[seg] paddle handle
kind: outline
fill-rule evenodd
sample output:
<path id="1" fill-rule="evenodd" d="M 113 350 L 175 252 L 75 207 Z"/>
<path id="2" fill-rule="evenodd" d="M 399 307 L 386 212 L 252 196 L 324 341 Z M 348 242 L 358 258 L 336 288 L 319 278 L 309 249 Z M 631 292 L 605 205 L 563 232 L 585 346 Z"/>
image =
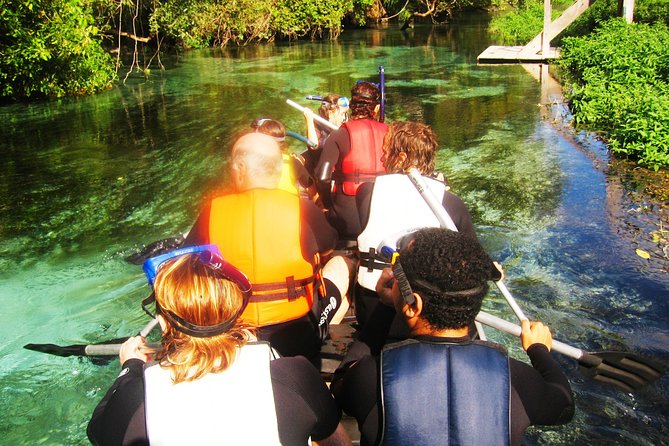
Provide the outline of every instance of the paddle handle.
<path id="1" fill-rule="evenodd" d="M 313 113 L 313 118 L 320 123 L 329 128 L 333 130 L 338 130 L 339 127 L 318 115 Z M 286 103 L 296 109 L 304 113 L 305 107 L 302 106 L 289 99 L 286 99 Z"/>
<path id="2" fill-rule="evenodd" d="M 122 344 L 101 344 L 99 345 L 87 345 L 84 350 L 85 356 L 115 356 L 119 354 Z M 148 347 L 154 350 L 160 349 L 161 345 L 160 343 L 149 343 Z"/>
<path id="3" fill-rule="evenodd" d="M 139 336 L 146 337 L 158 324 L 158 318 L 154 318 L 146 324 L 138 334 Z"/>
<path id="4" fill-rule="evenodd" d="M 439 221 L 441 226 L 451 230 L 457 232 L 458 230 L 454 222 L 446 210 L 444 209 L 442 204 L 438 201 L 436 197 L 428 187 L 418 169 L 414 167 L 409 170 L 408 174 L 409 178 L 421 196 Z"/>
<path id="5" fill-rule="evenodd" d="M 476 321 L 488 326 L 515 336 L 520 336 L 522 331 L 520 326 L 482 311 L 476 316 Z M 553 339 L 552 344 L 552 350 L 556 352 L 572 358 L 578 361 L 582 360 L 587 354 L 582 350 Z"/>

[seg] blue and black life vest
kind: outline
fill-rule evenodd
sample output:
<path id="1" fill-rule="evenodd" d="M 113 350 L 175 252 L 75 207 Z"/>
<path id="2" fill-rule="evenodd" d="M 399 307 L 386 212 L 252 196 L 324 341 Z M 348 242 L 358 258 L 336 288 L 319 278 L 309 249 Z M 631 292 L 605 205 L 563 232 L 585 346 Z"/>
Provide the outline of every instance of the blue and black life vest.
<path id="1" fill-rule="evenodd" d="M 390 445 L 510 445 L 510 378 L 508 357 L 501 347 L 491 343 L 476 341 L 460 344 L 432 343 L 411 339 L 384 347 L 381 357 L 382 415 L 383 433 L 379 444 Z"/>

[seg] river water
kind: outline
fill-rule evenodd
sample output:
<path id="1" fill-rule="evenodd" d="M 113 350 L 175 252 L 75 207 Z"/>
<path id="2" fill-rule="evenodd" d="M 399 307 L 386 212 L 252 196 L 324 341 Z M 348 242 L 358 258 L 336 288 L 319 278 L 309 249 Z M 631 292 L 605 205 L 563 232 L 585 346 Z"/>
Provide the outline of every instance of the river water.
<path id="1" fill-rule="evenodd" d="M 615 216 L 635 211 L 622 194 L 611 193 L 611 182 L 599 167 L 606 164 L 606 149 L 594 139 L 561 131 L 545 117 L 540 84 L 520 66 L 476 66 L 476 57 L 490 43 L 483 16 L 441 28 L 419 27 L 405 34 L 395 29 L 345 32 L 337 42 L 294 42 L 188 53 L 165 59 L 166 71 L 154 70 L 148 79 L 132 77 L 123 86 L 93 97 L 0 107 L 0 156 L 3 168 L 0 184 L 0 359 L 0 429 L 3 444 L 86 444 L 85 428 L 91 412 L 118 372 L 118 360 L 101 366 L 79 358 L 65 358 L 24 350 L 23 344 L 97 342 L 133 334 L 148 321 L 138 303 L 149 291 L 140 268 L 123 259 L 150 242 L 188 231 L 203 201 L 225 182 L 225 165 L 231 137 L 255 118 L 265 116 L 282 119 L 290 130 L 304 132 L 301 115 L 284 103 L 288 97 L 306 106 L 305 94 L 347 93 L 358 79 L 377 81 L 377 67 L 385 66 L 388 98 L 387 121 L 416 120 L 433 125 L 441 140 L 438 166 L 472 212 L 479 236 L 492 255 L 506 266 L 507 284 L 527 314 L 550 325 L 558 339 L 588 351 L 613 350 L 631 351 L 668 364 L 669 360 L 669 279 L 666 272 L 638 256 Z M 669 379 L 665 377 L 631 395 L 581 376 L 575 361 L 557 355 L 574 388 L 577 412 L 569 426 L 530 429 L 525 444 L 612 444 L 649 445 L 669 444 Z M 502 298 L 492 290 L 484 309 L 510 320 L 515 319 Z M 488 329 L 488 336 L 508 346 L 513 356 L 523 357 L 516 340 Z"/>

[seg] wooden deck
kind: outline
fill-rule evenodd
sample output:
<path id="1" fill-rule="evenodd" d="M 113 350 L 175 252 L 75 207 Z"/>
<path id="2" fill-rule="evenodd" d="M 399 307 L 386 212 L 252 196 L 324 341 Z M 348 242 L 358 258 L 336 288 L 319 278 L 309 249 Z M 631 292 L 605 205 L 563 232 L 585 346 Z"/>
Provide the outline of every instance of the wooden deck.
<path id="1" fill-rule="evenodd" d="M 524 46 L 491 46 L 478 56 L 477 60 L 479 64 L 493 64 L 516 63 L 539 63 L 558 58 L 559 56 L 559 49 L 551 47 L 546 55 L 540 54 L 535 54 L 528 52 Z"/>

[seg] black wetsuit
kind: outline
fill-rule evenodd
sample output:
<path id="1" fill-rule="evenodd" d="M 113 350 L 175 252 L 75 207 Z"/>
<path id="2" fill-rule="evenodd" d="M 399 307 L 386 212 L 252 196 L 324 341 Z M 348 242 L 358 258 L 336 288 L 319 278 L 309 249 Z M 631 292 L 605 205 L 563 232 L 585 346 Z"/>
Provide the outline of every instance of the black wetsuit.
<path id="1" fill-rule="evenodd" d="M 346 356 L 337 370 L 331 386 L 331 390 L 340 406 L 346 413 L 356 418 L 361 434 L 361 445 L 373 445 L 377 440 L 380 416 L 379 371 L 379 355 L 395 313 L 393 309 L 383 305 L 378 305 L 371 318 L 357 341 L 350 346 Z M 511 382 L 511 400 L 510 423 L 512 444 L 517 446 L 521 443 L 524 431 L 529 425 L 551 425 L 564 424 L 572 418 L 574 411 L 574 405 L 570 384 L 544 345 L 536 344 L 529 348 L 527 353 L 532 363 L 532 367 L 520 361 L 509 359 Z M 418 341 L 459 343 L 468 342 L 470 338 L 452 338 L 416 337 Z M 431 405 L 438 411 L 439 402 L 430 402 L 430 389 L 415 389 L 425 393 L 425 405 Z"/>
<path id="2" fill-rule="evenodd" d="M 306 445 L 309 437 L 315 440 L 321 440 L 330 436 L 336 429 L 341 417 L 340 411 L 316 369 L 305 358 L 280 358 L 270 362 L 270 370 L 277 417 L 279 435 L 282 445 Z M 137 359 L 130 359 L 123 366 L 123 370 L 94 411 L 87 430 L 88 437 L 94 445 L 148 445 L 145 417 L 145 400 L 143 372 L 144 362 Z M 234 401 L 227 401 L 225 395 L 220 395 L 220 404 L 234 404 Z M 225 420 L 221 419 L 221 433 L 224 438 Z M 197 427 L 184 425 L 183 429 L 192 429 Z M 175 410 L 188 410 L 188 408 L 175 407 Z M 249 421 L 253 421 L 253 414 L 249 414 Z"/>

